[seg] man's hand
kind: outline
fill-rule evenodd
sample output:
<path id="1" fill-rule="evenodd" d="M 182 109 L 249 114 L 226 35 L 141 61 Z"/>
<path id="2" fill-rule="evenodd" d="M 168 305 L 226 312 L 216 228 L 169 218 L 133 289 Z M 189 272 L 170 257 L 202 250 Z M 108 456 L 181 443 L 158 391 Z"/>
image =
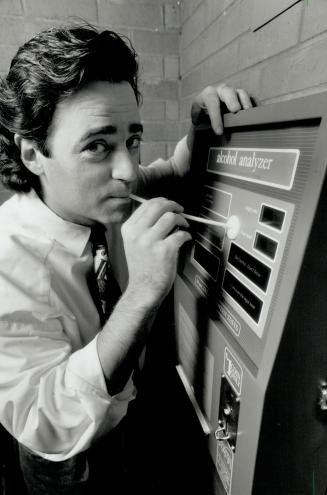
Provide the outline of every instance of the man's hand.
<path id="1" fill-rule="evenodd" d="M 176 274 L 178 251 L 185 242 L 191 239 L 191 235 L 182 229 L 188 227 L 188 223 L 181 214 L 183 209 L 178 203 L 162 198 L 156 198 L 143 202 L 122 226 L 122 232 L 129 275 L 128 285 L 114 309 L 110 317 L 97 338 L 97 349 L 102 369 L 107 382 L 108 393 L 114 395 L 122 390 L 133 370 L 146 341 L 155 312 L 173 284 Z"/>
<path id="2" fill-rule="evenodd" d="M 191 235 L 178 227 L 187 228 L 189 224 L 181 214 L 183 209 L 178 203 L 162 198 L 154 198 L 143 203 L 122 226 L 122 231 L 129 275 L 128 285 L 125 295 L 131 296 L 132 301 L 138 299 L 139 303 L 145 306 L 158 306 L 169 291 L 175 279 L 178 253 L 181 246 L 187 241 L 191 239 Z"/>
<path id="3" fill-rule="evenodd" d="M 216 86 L 208 86 L 196 97 L 192 105 L 191 112 L 191 117 L 193 125 L 200 124 L 203 113 L 209 115 L 212 128 L 217 135 L 223 134 L 223 126 L 221 106 L 222 101 L 226 106 L 228 111 L 233 112 L 237 112 L 242 109 L 253 107 L 249 96 L 245 90 L 239 89 L 234 89 L 224 84 L 214 87 Z"/>

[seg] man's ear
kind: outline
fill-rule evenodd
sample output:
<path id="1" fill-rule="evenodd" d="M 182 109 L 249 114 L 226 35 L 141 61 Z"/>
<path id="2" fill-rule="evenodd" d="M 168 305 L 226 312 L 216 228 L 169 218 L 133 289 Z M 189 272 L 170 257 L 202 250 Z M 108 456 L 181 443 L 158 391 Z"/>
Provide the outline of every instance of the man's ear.
<path id="1" fill-rule="evenodd" d="M 14 134 L 14 139 L 16 146 L 20 149 L 20 153 L 21 159 L 24 164 L 28 169 L 32 173 L 39 176 L 43 174 L 43 164 L 40 159 L 40 155 L 38 151 L 38 148 L 36 144 L 33 140 L 27 139 L 18 134 Z"/>

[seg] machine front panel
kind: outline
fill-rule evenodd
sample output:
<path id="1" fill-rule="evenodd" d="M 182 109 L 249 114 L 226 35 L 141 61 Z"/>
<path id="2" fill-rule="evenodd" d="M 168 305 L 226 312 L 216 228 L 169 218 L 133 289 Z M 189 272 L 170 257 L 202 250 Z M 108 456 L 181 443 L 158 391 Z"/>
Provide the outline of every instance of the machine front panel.
<path id="1" fill-rule="evenodd" d="M 307 296 L 302 303 L 294 303 L 293 296 L 301 291 L 297 284 L 308 255 L 306 250 L 313 226 L 316 213 L 327 200 L 320 197 L 325 175 L 327 151 L 324 114 L 326 106 L 316 99 L 315 108 L 307 119 L 308 101 L 301 100 L 303 118 L 292 121 L 291 115 L 294 105 L 290 103 L 290 115 L 287 119 L 287 106 L 251 110 L 248 122 L 245 113 L 239 119 L 236 115 L 227 120 L 225 136 L 218 137 L 208 128 L 199 129 L 196 134 L 192 159 L 194 175 L 192 193 L 186 208 L 193 214 L 218 224 L 192 223 L 193 240 L 181 260 L 175 291 L 175 304 L 179 374 L 196 409 L 203 431 L 208 437 L 208 445 L 219 479 L 218 494 L 252 494 L 256 461 L 267 416 L 265 398 L 274 376 L 283 376 L 282 381 L 291 379 L 286 366 L 292 367 L 292 356 L 288 360 L 283 357 L 285 339 L 289 332 L 294 332 L 287 323 L 292 304 L 313 305 Z M 315 340 L 315 332 L 307 322 L 303 322 L 305 339 Z M 317 251 L 322 260 L 326 238 L 317 243 Z M 313 383 L 322 370 L 310 370 Z M 288 400 L 281 397 L 270 407 L 278 409 L 278 400 Z M 321 273 L 317 273 L 317 285 L 321 284 Z M 292 345 L 297 353 L 296 334 Z M 279 367 L 285 366 L 285 370 L 277 372 L 277 361 Z M 279 123 L 278 115 L 282 113 L 284 118 Z M 303 352 L 303 342 L 297 352 Z"/>

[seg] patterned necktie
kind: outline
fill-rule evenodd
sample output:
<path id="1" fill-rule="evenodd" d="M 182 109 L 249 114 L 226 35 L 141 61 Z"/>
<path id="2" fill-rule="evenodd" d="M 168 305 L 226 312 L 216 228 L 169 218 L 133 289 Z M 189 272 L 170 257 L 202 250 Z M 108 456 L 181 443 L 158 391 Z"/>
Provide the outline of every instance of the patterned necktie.
<path id="1" fill-rule="evenodd" d="M 105 234 L 105 228 L 100 226 L 92 227 L 90 239 L 92 245 L 92 249 L 94 260 L 94 271 L 96 279 L 98 292 L 97 305 L 100 317 L 101 324 L 103 325 L 108 318 L 121 294 L 121 292 L 112 270 L 109 260 L 107 244 Z"/>

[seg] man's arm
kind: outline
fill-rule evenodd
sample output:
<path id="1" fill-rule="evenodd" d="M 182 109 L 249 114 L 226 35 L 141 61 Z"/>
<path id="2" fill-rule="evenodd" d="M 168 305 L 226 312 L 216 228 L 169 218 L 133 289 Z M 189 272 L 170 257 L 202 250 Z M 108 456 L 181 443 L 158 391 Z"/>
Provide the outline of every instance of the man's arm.
<path id="1" fill-rule="evenodd" d="M 0 369 L 0 422 L 18 441 L 43 457 L 53 461 L 63 461 L 88 448 L 98 435 L 113 429 L 125 415 L 130 401 L 135 397 L 135 390 L 131 379 L 115 396 L 109 395 L 97 351 L 98 314 L 90 296 L 86 281 L 78 286 L 62 284 L 64 275 L 70 276 L 70 263 L 61 264 L 60 260 L 67 257 L 67 250 L 43 237 L 41 241 L 17 229 L 12 233 L 8 226 L 14 214 L 12 209 L 1 217 L 0 242 L 0 346 L 1 350 Z M 79 264 L 87 270 L 92 261 L 83 255 Z M 78 303 L 84 310 L 72 311 Z"/>
<path id="2" fill-rule="evenodd" d="M 170 289 L 175 278 L 178 252 L 182 244 L 191 239 L 190 234 L 182 230 L 175 232 L 175 227 L 188 227 L 185 220 L 180 214 L 183 208 L 176 203 L 160 198 L 144 202 L 123 226 L 122 230 L 129 273 L 129 281 L 126 291 L 118 303 L 109 320 L 98 336 L 98 349 L 99 357 L 107 383 L 109 393 L 115 393 L 121 389 L 133 369 L 146 340 L 150 322 L 161 302 Z M 177 146 L 173 157 L 167 161 L 159 160 L 148 167 L 140 169 L 140 179 L 138 193 L 146 196 L 158 194 L 161 184 L 167 187 L 167 179 L 184 177 L 188 173 L 190 155 L 189 149 L 192 145 L 193 127 L 201 121 L 203 113 L 208 113 L 213 129 L 217 134 L 221 134 L 223 130 L 221 103 L 230 111 L 235 112 L 251 106 L 251 102 L 246 92 L 242 90 L 235 90 L 225 85 L 217 87 L 206 87 L 195 100 L 192 106 L 192 124 L 188 137 L 183 139 Z"/>
<path id="3" fill-rule="evenodd" d="M 188 228 L 188 223 L 181 214 L 183 208 L 176 203 L 163 198 L 155 198 L 142 204 L 124 224 L 122 230 L 129 275 L 128 284 L 126 289 L 108 321 L 98 336 L 97 342 L 99 358 L 107 383 L 109 393 L 113 394 L 122 389 L 135 366 L 137 359 L 143 348 L 146 340 L 150 323 L 162 301 L 169 291 L 175 279 L 178 253 L 181 246 L 192 237 L 184 230 L 177 230 L 181 228 Z"/>
<path id="4" fill-rule="evenodd" d="M 252 107 L 251 99 L 245 90 L 239 89 L 236 90 L 224 84 L 217 86 L 207 86 L 194 100 L 191 109 L 191 125 L 187 136 L 178 143 L 173 156 L 167 160 L 159 159 L 150 165 L 146 167 L 141 166 L 139 172 L 139 178 L 137 186 L 137 193 L 145 197 L 152 197 L 158 194 L 169 194 L 170 187 L 174 187 L 174 181 L 181 179 L 186 176 L 189 170 L 190 158 L 190 152 L 192 151 L 194 135 L 194 128 L 209 117 L 212 128 L 217 135 L 223 134 L 223 115 L 226 111 L 235 112 Z M 168 197 L 175 197 L 173 194 Z M 181 185 L 177 184 L 177 189 Z"/>
<path id="5" fill-rule="evenodd" d="M 43 457 L 53 461 L 61 461 L 71 457 L 88 448 L 101 431 L 111 431 L 127 413 L 128 402 L 134 398 L 134 388 L 131 382 L 115 396 L 109 396 L 99 360 L 95 338 L 84 348 L 74 351 L 66 335 L 59 318 L 53 317 L 46 321 L 39 321 L 31 312 L 13 315 L 6 321 L 0 321 L 0 342 L 3 349 L 0 366 L 0 405 L 1 423 L 18 441 Z"/>

